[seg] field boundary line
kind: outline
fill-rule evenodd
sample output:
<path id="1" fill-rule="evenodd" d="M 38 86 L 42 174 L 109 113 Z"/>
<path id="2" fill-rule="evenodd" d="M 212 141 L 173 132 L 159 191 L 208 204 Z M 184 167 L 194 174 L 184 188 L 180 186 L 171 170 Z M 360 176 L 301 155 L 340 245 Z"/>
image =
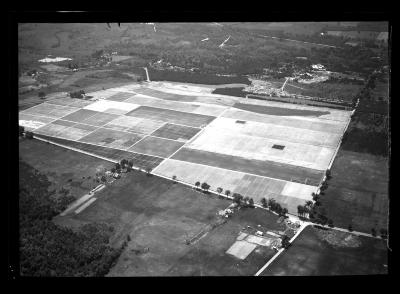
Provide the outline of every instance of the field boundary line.
<path id="1" fill-rule="evenodd" d="M 183 148 L 187 145 L 189 144 L 201 135 L 211 124 L 214 121 L 219 117 L 221 117 L 222 114 L 230 108 L 226 108 L 218 117 L 215 118 L 207 124 L 204 128 L 200 128 L 200 131 L 192 137 L 192 138 L 185 142 L 185 144 L 184 144 L 172 154 L 163 160 L 154 170 L 155 170 L 163 164 L 169 159 L 173 156 Z"/>
<path id="2" fill-rule="evenodd" d="M 161 159 L 165 159 L 162 157 L 148 154 L 140 152 L 133 151 L 129 151 L 122 149 L 113 147 L 109 147 L 93 143 L 84 142 L 80 141 L 72 140 L 57 136 L 48 136 L 50 137 L 67 140 L 78 143 L 81 143 L 89 145 L 111 149 L 113 149 L 123 151 L 130 153 L 135 153 L 152 157 L 156 157 Z M 106 157 L 104 157 L 73 147 L 71 147 L 58 143 L 38 137 L 34 137 L 37 139 L 47 142 L 49 142 L 62 147 L 76 151 L 84 153 L 88 153 L 90 155 L 94 154 L 94 156 L 99 158 L 106 159 Z M 119 162 L 111 159 L 108 160 L 114 162 L 116 163 Z M 42 134 L 37 134 L 40 135 Z"/>

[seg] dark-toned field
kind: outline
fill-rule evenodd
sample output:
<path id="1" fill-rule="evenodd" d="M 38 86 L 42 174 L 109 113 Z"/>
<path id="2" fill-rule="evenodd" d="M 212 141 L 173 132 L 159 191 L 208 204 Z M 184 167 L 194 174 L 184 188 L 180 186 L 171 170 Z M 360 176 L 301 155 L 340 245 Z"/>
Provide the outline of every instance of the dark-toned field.
<path id="1" fill-rule="evenodd" d="M 184 95 L 175 94 L 171 93 L 163 92 L 161 91 L 148 88 L 141 88 L 139 89 L 135 89 L 135 92 L 141 94 L 147 95 L 153 97 L 167 100 L 180 101 L 190 102 L 196 100 L 196 96 Z"/>
<path id="2" fill-rule="evenodd" d="M 136 134 L 132 133 L 113 130 L 102 128 L 100 128 L 78 140 L 81 142 L 88 143 L 92 143 L 112 148 L 123 149 L 127 149 L 130 147 L 142 138 L 143 138 L 143 135 Z"/>
<path id="3" fill-rule="evenodd" d="M 328 218 L 331 218 L 336 226 L 347 228 L 349 224 L 352 224 L 354 230 L 370 233 L 372 228 L 379 230 L 387 227 L 388 211 L 388 189 L 389 179 L 388 162 L 386 158 L 363 153 L 340 150 L 335 159 L 331 172 L 332 178 L 328 181 L 329 187 L 321 197 L 321 201 L 326 210 Z"/>
<path id="4" fill-rule="evenodd" d="M 262 248 L 257 249 L 246 259 L 242 261 L 225 253 L 235 240 L 241 229 L 249 225 L 255 227 L 260 224 L 271 230 L 282 230 L 286 227 L 281 223 L 277 223 L 278 217 L 264 210 L 258 209 L 240 209 L 234 216 L 207 233 L 209 226 L 218 222 L 217 211 L 226 208 L 231 202 L 213 196 L 207 195 L 171 181 L 153 176 L 149 177 L 143 173 L 131 172 L 96 195 L 98 200 L 80 213 L 56 218 L 56 223 L 69 226 L 76 226 L 90 222 L 103 222 L 113 225 L 115 232 L 111 242 L 116 246 L 125 240 L 130 236 L 130 241 L 114 267 L 108 275 L 113 276 L 165 276 L 178 275 L 182 276 L 199 275 L 253 275 L 275 252 L 271 249 Z M 188 246 L 185 241 L 204 231 L 206 235 Z"/>
<path id="5" fill-rule="evenodd" d="M 154 136 L 175 140 L 188 140 L 190 139 L 200 131 L 200 129 L 199 128 L 195 128 L 168 123 L 163 126 L 155 131 L 155 132 L 151 134 Z"/>
<path id="6" fill-rule="evenodd" d="M 178 150 L 184 143 L 171 140 L 164 139 L 148 136 L 136 144 L 132 147 L 128 149 L 130 151 L 142 153 L 166 158 Z"/>
<path id="7" fill-rule="evenodd" d="M 19 154 L 20 158 L 43 174 L 47 176 L 49 180 L 52 184 L 51 189 L 59 190 L 63 188 L 69 190 L 71 195 L 78 197 L 83 195 L 99 184 L 94 181 L 96 173 L 103 169 L 110 169 L 113 165 L 113 163 L 73 151 L 37 140 L 24 139 L 19 141 Z"/>
<path id="8" fill-rule="evenodd" d="M 200 127 L 211 122 L 215 117 L 203 115 L 164 109 L 153 107 L 144 106 L 140 106 L 125 115 L 136 117 L 166 122 L 179 124 L 186 125 L 192 127 Z"/>
<path id="9" fill-rule="evenodd" d="M 317 117 L 322 115 L 329 114 L 329 112 L 325 111 L 317 111 L 307 110 L 295 109 L 275 107 L 256 105 L 246 104 L 240 103 L 236 103 L 232 106 L 234 107 L 243 110 L 251 111 L 257 113 L 270 115 L 285 116 L 315 116 Z"/>
<path id="10" fill-rule="evenodd" d="M 183 148 L 172 157 L 173 159 L 214 166 L 221 168 L 268 177 L 290 181 L 295 181 L 304 183 L 305 179 L 308 179 L 307 183 L 311 185 L 318 185 L 324 175 L 323 171 L 280 163 L 271 161 L 251 160 L 240 157 L 193 149 Z"/>
<path id="11" fill-rule="evenodd" d="M 335 231 L 325 231 L 309 226 L 300 235 L 294 242 L 292 246 L 279 256 L 261 275 L 266 276 L 273 276 L 277 275 L 281 276 L 332 275 L 362 275 L 387 274 L 387 265 L 388 261 L 386 245 L 384 240 L 361 236 L 352 235 L 348 233 Z"/>

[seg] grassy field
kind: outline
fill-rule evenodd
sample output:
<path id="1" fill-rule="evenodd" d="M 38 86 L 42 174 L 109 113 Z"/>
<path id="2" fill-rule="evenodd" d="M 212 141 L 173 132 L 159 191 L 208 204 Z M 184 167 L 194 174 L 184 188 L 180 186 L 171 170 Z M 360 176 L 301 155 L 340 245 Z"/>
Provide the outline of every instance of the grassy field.
<path id="1" fill-rule="evenodd" d="M 36 140 L 21 139 L 19 143 L 19 155 L 24 161 L 32 166 L 40 172 L 46 175 L 52 184 L 51 189 L 59 190 L 63 188 L 69 190 L 71 196 L 79 197 L 83 195 L 93 188 L 98 185 L 93 179 L 98 171 L 105 168 L 110 169 L 113 164 L 109 162 L 82 154 Z"/>
<path id="2" fill-rule="evenodd" d="M 224 253 L 232 244 L 242 228 L 248 225 L 255 226 L 260 224 L 271 230 L 284 230 L 285 225 L 277 223 L 278 217 L 266 211 L 259 209 L 241 209 L 225 223 L 216 227 L 197 241 L 188 246 L 185 241 L 193 237 L 210 225 L 216 223 L 218 210 L 226 208 L 231 202 L 214 196 L 207 195 L 171 181 L 137 172 L 131 172 L 96 195 L 98 200 L 79 214 L 72 214 L 54 219 L 57 223 L 72 227 L 91 222 L 103 222 L 113 225 L 116 229 L 111 243 L 116 246 L 130 236 L 130 241 L 115 266 L 110 272 L 108 276 L 160 276 L 183 275 L 253 275 L 275 252 L 269 249 L 256 250 L 246 260 L 242 261 Z"/>
<path id="3" fill-rule="evenodd" d="M 370 233 L 373 227 L 378 231 L 382 228 L 386 228 L 388 215 L 388 181 L 389 179 L 388 162 L 386 158 L 376 156 L 364 153 L 360 153 L 340 150 L 335 159 L 331 172 L 332 178 L 328 181 L 329 187 L 321 197 L 321 201 L 326 210 L 328 218 L 331 218 L 336 226 L 347 228 L 349 224 L 352 224 L 354 230 Z"/>
<path id="4" fill-rule="evenodd" d="M 387 253 L 386 244 L 384 240 L 352 235 L 348 233 L 335 231 L 325 231 L 309 226 L 300 235 L 289 249 L 278 257 L 262 274 L 264 276 L 288 275 L 292 276 L 321 275 L 362 275 L 387 274 Z"/>

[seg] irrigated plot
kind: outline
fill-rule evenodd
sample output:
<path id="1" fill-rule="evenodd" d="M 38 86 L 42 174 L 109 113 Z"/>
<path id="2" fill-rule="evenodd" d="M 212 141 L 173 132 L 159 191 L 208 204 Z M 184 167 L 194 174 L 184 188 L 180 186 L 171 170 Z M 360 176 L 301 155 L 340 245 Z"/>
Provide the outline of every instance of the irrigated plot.
<path id="1" fill-rule="evenodd" d="M 200 131 L 202 129 L 178 125 L 168 123 L 158 129 L 153 133 L 151 135 L 164 138 L 176 140 L 180 141 L 184 141 L 184 142 L 190 139 Z"/>
<path id="2" fill-rule="evenodd" d="M 186 148 L 183 148 L 172 157 L 172 159 L 213 166 L 245 173 L 289 181 L 293 181 L 318 186 L 325 173 L 322 171 L 271 161 L 252 160 L 241 157 L 234 156 Z"/>
<path id="3" fill-rule="evenodd" d="M 141 106 L 126 114 L 127 115 L 135 117 L 139 117 L 149 119 L 165 122 L 180 124 L 188 126 L 197 127 L 201 127 L 206 125 L 214 119 L 215 117 L 196 114 L 165 109 L 156 108 L 154 107 Z"/>
<path id="4" fill-rule="evenodd" d="M 224 117 L 245 121 L 253 121 L 258 122 L 278 125 L 310 130 L 342 134 L 346 125 L 346 122 L 328 120 L 324 119 L 301 117 L 283 117 L 259 114 L 251 112 L 232 109 L 230 109 L 224 113 L 223 116 Z"/>
<path id="5" fill-rule="evenodd" d="M 164 122 L 150 120 L 148 119 L 139 118 L 127 116 L 121 116 L 105 125 L 105 127 L 123 131 L 127 131 L 137 133 L 149 134 L 157 129 L 162 126 Z"/>
<path id="6" fill-rule="evenodd" d="M 140 140 L 144 136 L 137 134 L 131 133 L 114 130 L 100 128 L 79 140 L 79 141 L 83 142 L 96 144 L 105 146 L 111 148 L 115 148 L 125 150 L 132 146 L 135 143 Z"/>
<path id="7" fill-rule="evenodd" d="M 225 133 L 215 128 L 208 128 L 198 137 L 187 146 L 189 148 L 212 152 L 241 157 L 248 159 L 263 160 L 273 161 L 288 164 L 319 170 L 325 170 L 328 166 L 335 152 L 335 149 L 311 145 L 295 143 L 258 137 L 244 135 L 240 135 L 233 133 Z"/>
<path id="8" fill-rule="evenodd" d="M 80 109 L 70 114 L 63 117 L 62 119 L 65 120 L 76 122 L 81 122 L 93 115 L 100 113 L 96 111 L 83 109 Z"/>
<path id="9" fill-rule="evenodd" d="M 100 126 L 104 126 L 107 123 L 117 118 L 118 116 L 118 115 L 107 113 L 98 113 L 94 115 L 87 118 L 80 122 L 82 123 L 100 127 Z"/>
<path id="10" fill-rule="evenodd" d="M 184 143 L 178 142 L 171 140 L 164 139 L 148 136 L 136 144 L 132 147 L 127 150 L 130 151 L 152 155 L 166 158 L 178 150 Z"/>

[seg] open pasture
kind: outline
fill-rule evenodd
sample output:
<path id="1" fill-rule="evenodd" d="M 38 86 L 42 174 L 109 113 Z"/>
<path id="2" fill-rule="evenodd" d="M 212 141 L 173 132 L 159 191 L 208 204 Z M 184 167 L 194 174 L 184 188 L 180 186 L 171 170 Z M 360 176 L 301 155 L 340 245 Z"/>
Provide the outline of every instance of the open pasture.
<path id="1" fill-rule="evenodd" d="M 270 161 L 250 160 L 245 158 L 210 152 L 186 148 L 182 148 L 171 158 L 178 160 L 207 165 L 240 172 L 246 173 L 277 179 L 288 181 L 293 181 L 318 186 L 324 175 L 324 172 L 317 170 L 291 165 Z"/>
<path id="2" fill-rule="evenodd" d="M 219 117 L 208 125 L 208 129 L 215 129 L 222 133 L 245 135 L 255 137 L 267 138 L 276 140 L 287 141 L 293 143 L 297 143 L 332 148 L 336 148 L 340 140 L 341 134 L 324 132 L 322 131 L 314 131 L 292 127 L 283 126 L 274 124 L 269 124 L 251 121 L 247 121 L 243 123 L 235 119 L 222 117 Z"/>
<path id="3" fill-rule="evenodd" d="M 244 196 L 252 197 L 256 203 L 260 203 L 262 197 L 273 198 L 284 207 L 288 208 L 290 213 L 297 214 L 297 205 L 302 205 L 308 200 L 312 199 L 311 193 L 316 191 L 316 187 L 302 184 L 261 177 L 214 167 L 170 159 L 167 159 L 153 171 L 155 173 L 170 178 L 175 175 L 178 180 L 194 185 L 197 181 L 206 182 L 211 186 L 210 190 L 216 191 L 218 187 L 222 187 L 224 191 L 229 190 L 232 194 L 236 192 Z"/>
<path id="4" fill-rule="evenodd" d="M 389 189 L 389 177 L 388 162 L 387 158 L 376 156 L 370 154 L 339 150 L 335 160 L 331 169 L 331 178 L 328 182 L 329 186 L 321 200 L 323 207 L 325 207 L 328 217 L 334 221 L 335 225 L 345 227 L 352 224 L 354 230 L 370 233 L 373 227 L 378 231 L 382 228 L 386 228 L 388 224 L 389 201 L 388 197 Z"/>
<path id="5" fill-rule="evenodd" d="M 84 137 L 79 140 L 80 142 L 87 143 L 91 143 L 111 148 L 115 148 L 123 150 L 126 150 L 138 141 L 143 138 L 143 135 L 120 131 L 101 128 L 98 129 Z"/>
<path id="6" fill-rule="evenodd" d="M 168 157 L 178 150 L 184 143 L 179 142 L 150 136 L 148 136 L 127 150 L 130 151 L 137 152 L 161 157 L 165 158 Z"/>
<path id="7" fill-rule="evenodd" d="M 223 133 L 218 129 L 208 128 L 198 137 L 187 145 L 188 148 L 212 152 L 241 157 L 248 159 L 273 161 L 288 164 L 319 170 L 323 170 L 327 168 L 334 154 L 334 149 L 311 145 L 302 144 L 244 135 L 240 135 L 232 133 Z M 274 145 L 285 146 L 281 149 L 273 148 Z"/>
<path id="8" fill-rule="evenodd" d="M 200 127 L 205 125 L 212 121 L 216 117 L 202 115 L 164 109 L 152 107 L 141 106 L 126 114 L 126 115 L 136 117 L 166 122 L 185 125 L 195 127 Z"/>
<path id="9" fill-rule="evenodd" d="M 269 267 L 262 272 L 261 276 L 311 276 L 354 275 L 366 275 L 387 274 L 387 267 L 388 259 L 385 241 L 377 239 L 361 236 L 356 236 L 345 232 L 331 231 L 323 231 L 308 225 L 287 251 L 279 256 Z M 336 246 L 327 241 L 323 236 L 330 233 L 334 239 L 339 245 L 341 240 L 349 242 L 352 239 L 353 246 Z"/>
<path id="10" fill-rule="evenodd" d="M 134 132 L 136 133 L 149 134 L 151 133 L 165 124 L 164 122 L 156 121 L 148 119 L 139 118 L 128 116 L 121 116 L 106 124 L 105 127 L 123 131 Z"/>
<path id="11" fill-rule="evenodd" d="M 342 122 L 333 121 L 324 119 L 313 118 L 309 117 L 290 117 L 274 116 L 263 114 L 257 114 L 252 112 L 234 109 L 229 109 L 221 116 L 225 117 L 240 120 L 247 121 L 251 121 L 263 123 L 272 124 L 303 129 L 317 131 L 332 133 L 342 134 L 344 130 L 346 124 Z"/>
<path id="12" fill-rule="evenodd" d="M 200 129 L 168 123 L 167 123 L 161 127 L 151 134 L 152 135 L 158 137 L 170 139 L 179 141 L 184 142 L 191 139 L 194 136 L 200 131 Z"/>

